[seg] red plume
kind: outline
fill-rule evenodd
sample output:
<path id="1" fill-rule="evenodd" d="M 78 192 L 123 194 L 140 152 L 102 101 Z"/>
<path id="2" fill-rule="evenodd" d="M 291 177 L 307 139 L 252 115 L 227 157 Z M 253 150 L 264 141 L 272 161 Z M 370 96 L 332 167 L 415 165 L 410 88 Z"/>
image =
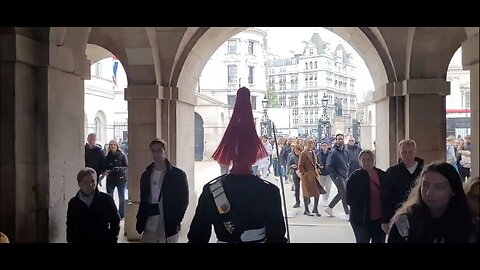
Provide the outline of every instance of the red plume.
<path id="1" fill-rule="evenodd" d="M 242 87 L 237 92 L 237 96 L 232 116 L 222 139 L 218 147 L 212 156 L 219 164 L 230 165 L 232 161 L 235 166 L 252 166 L 257 160 L 269 156 L 257 134 L 255 128 L 250 98 L 250 92 L 248 88 Z"/>

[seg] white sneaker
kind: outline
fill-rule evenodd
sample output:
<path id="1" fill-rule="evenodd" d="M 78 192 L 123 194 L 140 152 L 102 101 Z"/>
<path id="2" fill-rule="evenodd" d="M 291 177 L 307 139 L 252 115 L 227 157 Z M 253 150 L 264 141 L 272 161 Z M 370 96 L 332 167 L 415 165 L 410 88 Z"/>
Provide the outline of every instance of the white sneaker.
<path id="1" fill-rule="evenodd" d="M 328 215 L 330 217 L 334 217 L 335 215 L 333 213 L 332 208 L 328 207 L 325 209 L 325 211 Z"/>

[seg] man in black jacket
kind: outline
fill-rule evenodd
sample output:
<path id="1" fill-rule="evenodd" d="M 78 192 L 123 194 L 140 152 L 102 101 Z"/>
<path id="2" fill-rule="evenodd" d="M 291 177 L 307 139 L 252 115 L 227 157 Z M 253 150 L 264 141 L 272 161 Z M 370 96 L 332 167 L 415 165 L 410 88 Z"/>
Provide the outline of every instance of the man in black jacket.
<path id="1" fill-rule="evenodd" d="M 385 233 L 388 233 L 390 220 L 394 216 L 395 212 L 399 207 L 407 198 L 411 189 L 414 185 L 422 170 L 424 165 L 424 161 L 416 156 L 416 144 L 414 140 L 408 139 L 404 139 L 398 144 L 399 153 L 401 158 L 398 164 L 391 167 L 386 171 L 385 199 L 382 206 L 382 218 L 383 216 L 382 227 Z"/>
<path id="2" fill-rule="evenodd" d="M 83 169 L 78 173 L 77 178 L 78 184 L 80 188 L 76 196 L 71 199 L 68 204 L 67 215 L 67 226 L 66 230 L 68 243 L 116 243 L 118 238 L 120 218 L 114 201 L 111 195 L 101 192 L 96 189 L 96 182 L 97 176 L 95 170 L 87 167 Z"/>
<path id="3" fill-rule="evenodd" d="M 349 155 L 344 143 L 344 134 L 338 134 L 334 137 L 336 138 L 336 143 L 328 156 L 327 161 L 327 169 L 332 180 L 336 187 L 338 191 L 336 195 L 329 204 L 325 211 L 330 217 L 334 217 L 333 209 L 340 200 L 341 200 L 346 215 L 349 215 L 349 208 L 346 202 L 346 182 L 348 177 L 349 169 Z"/>
<path id="4" fill-rule="evenodd" d="M 149 165 L 141 176 L 140 185 L 140 203 L 137 215 L 136 229 L 139 234 L 143 233 L 142 238 L 142 242 L 149 243 L 177 243 L 182 221 L 189 203 L 189 194 L 187 178 L 185 172 L 171 164 L 165 156 L 166 150 L 166 141 L 156 138 L 149 145 L 154 162 Z"/>
<path id="5" fill-rule="evenodd" d="M 95 171 L 97 176 L 96 183 L 102 185 L 99 181 L 102 177 L 101 176 L 106 170 L 106 161 L 105 154 L 101 147 L 96 144 L 96 133 L 90 133 L 87 137 L 87 142 L 85 145 L 85 167 L 93 168 Z"/>

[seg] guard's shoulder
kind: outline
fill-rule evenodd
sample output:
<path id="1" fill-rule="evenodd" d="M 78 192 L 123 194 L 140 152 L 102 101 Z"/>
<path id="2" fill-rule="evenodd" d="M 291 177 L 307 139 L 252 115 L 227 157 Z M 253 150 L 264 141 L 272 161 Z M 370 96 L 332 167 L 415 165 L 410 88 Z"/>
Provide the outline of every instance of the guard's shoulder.
<path id="1" fill-rule="evenodd" d="M 218 182 L 223 180 L 225 176 L 226 175 L 222 175 L 208 182 L 204 185 L 204 188 L 208 188 L 212 185 Z"/>
<path id="2" fill-rule="evenodd" d="M 268 181 L 263 179 L 259 178 L 260 181 L 259 182 L 264 189 L 265 187 L 265 190 L 269 190 L 274 191 L 280 190 L 276 185 L 271 182 Z"/>

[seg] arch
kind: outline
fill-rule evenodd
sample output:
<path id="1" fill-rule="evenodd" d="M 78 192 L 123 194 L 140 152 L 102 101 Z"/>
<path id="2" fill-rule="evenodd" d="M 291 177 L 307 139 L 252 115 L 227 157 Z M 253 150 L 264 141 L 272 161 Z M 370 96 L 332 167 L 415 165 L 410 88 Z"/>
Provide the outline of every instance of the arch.
<path id="1" fill-rule="evenodd" d="M 74 57 L 74 64 L 75 68 L 81 69 L 84 64 L 83 60 L 88 49 L 91 50 L 93 45 L 103 48 L 110 52 L 118 58 L 125 70 L 129 83 L 133 85 L 138 84 L 145 85 L 160 85 L 160 59 L 157 47 L 158 43 L 156 39 L 152 40 L 147 34 L 147 28 L 143 27 L 52 27 L 47 29 L 47 36 L 49 41 L 59 46 L 64 46 L 72 50 Z M 90 59 L 94 62 L 98 61 L 105 57 L 100 54 L 98 58 Z M 26 33 L 30 36 L 35 32 L 41 32 L 31 30 L 32 33 Z"/>
<path id="2" fill-rule="evenodd" d="M 99 110 L 96 114 L 94 120 L 94 131 L 97 135 L 97 142 L 103 145 L 102 143 L 106 143 L 108 141 L 107 134 L 107 119 L 105 113 L 101 110 Z"/>
<path id="3" fill-rule="evenodd" d="M 454 54 L 461 45 L 467 38 L 465 28 L 461 27 L 417 27 L 413 30 L 411 30 L 411 41 L 410 51 L 408 51 L 407 59 L 408 63 L 407 68 L 407 78 L 410 79 L 433 78 L 446 78 L 446 74 L 451 60 Z"/>
<path id="4" fill-rule="evenodd" d="M 173 79 L 171 83 L 182 89 L 194 91 L 197 80 L 203 68 L 216 49 L 234 35 L 248 28 L 245 27 L 226 28 L 210 27 L 199 32 L 191 38 L 190 42 L 192 45 L 190 49 L 188 45 L 185 49 L 190 51 L 182 51 L 183 55 L 186 55 L 184 63 L 178 63 L 176 71 L 179 75 L 171 77 L 179 79 Z M 371 74 L 376 89 L 395 78 L 392 66 L 387 52 L 383 52 L 381 56 L 378 50 L 380 46 L 374 35 L 367 36 L 364 32 L 368 32 L 366 29 L 354 27 L 329 27 L 324 28 L 336 34 L 342 38 L 353 47 L 364 60 Z"/>
<path id="5" fill-rule="evenodd" d="M 204 122 L 202 117 L 196 111 L 195 113 L 194 124 L 195 144 L 195 161 L 201 161 L 203 160 L 204 146 Z"/>

